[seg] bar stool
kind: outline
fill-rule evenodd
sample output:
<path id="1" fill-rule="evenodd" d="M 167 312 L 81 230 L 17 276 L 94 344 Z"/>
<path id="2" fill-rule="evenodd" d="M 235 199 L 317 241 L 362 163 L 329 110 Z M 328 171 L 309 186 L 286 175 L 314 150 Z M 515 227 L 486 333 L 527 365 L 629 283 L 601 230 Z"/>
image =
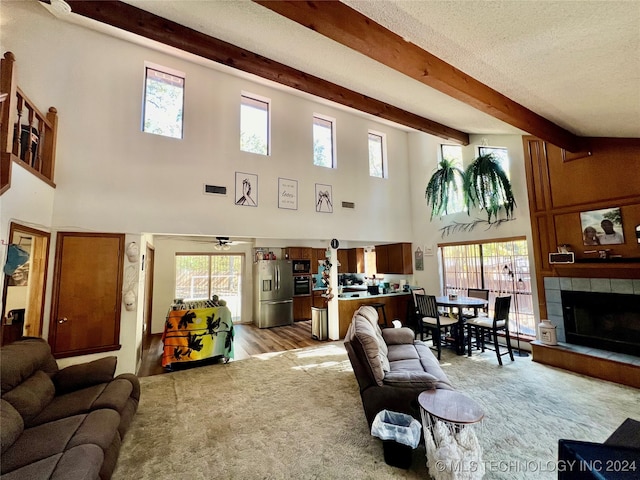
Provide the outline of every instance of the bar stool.
<path id="1" fill-rule="evenodd" d="M 374 308 L 375 308 L 378 313 L 380 319 L 380 309 L 382 312 L 382 318 L 384 319 L 384 323 L 380 323 L 379 319 L 378 325 L 381 326 L 388 327 L 385 307 L 385 303 L 372 303 L 368 305 Z"/>

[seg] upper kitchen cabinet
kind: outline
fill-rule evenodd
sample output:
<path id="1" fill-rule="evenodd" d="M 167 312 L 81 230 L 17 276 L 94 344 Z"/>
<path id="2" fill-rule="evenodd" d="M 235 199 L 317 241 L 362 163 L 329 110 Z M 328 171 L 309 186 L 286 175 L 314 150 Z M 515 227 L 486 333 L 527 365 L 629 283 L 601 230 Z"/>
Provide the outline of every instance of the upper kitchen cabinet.
<path id="1" fill-rule="evenodd" d="M 285 254 L 289 254 L 289 259 L 294 260 L 312 260 L 312 253 L 313 249 L 305 247 L 289 247 L 285 249 Z"/>
<path id="2" fill-rule="evenodd" d="M 349 267 L 348 254 L 348 250 L 344 249 L 337 250 L 338 266 L 338 273 L 355 273 L 348 269 Z"/>
<path id="3" fill-rule="evenodd" d="M 324 262 L 326 258 L 326 248 L 312 248 L 311 271 L 312 274 L 318 273 L 319 269 L 319 263 L 320 261 Z"/>
<path id="4" fill-rule="evenodd" d="M 376 245 L 375 249 L 376 255 L 376 268 L 378 273 L 382 274 L 386 273 L 391 274 L 413 274 L 412 251 L 412 247 L 411 243 L 396 243 L 398 244 Z"/>
<path id="5" fill-rule="evenodd" d="M 364 248 L 352 248 L 347 250 L 348 264 L 348 273 L 365 273 L 364 252 Z"/>

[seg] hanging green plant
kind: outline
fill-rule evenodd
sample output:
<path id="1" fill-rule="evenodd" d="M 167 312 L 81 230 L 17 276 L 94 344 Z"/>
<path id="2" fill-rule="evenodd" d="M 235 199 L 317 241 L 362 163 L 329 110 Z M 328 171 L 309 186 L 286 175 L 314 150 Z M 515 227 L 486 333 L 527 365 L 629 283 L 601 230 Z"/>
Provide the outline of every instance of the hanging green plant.
<path id="1" fill-rule="evenodd" d="M 441 216 L 447 213 L 451 199 L 458 191 L 459 185 L 462 185 L 463 177 L 463 172 L 460 168 L 456 166 L 453 160 L 443 159 L 439 164 L 439 168 L 430 179 L 425 191 L 426 203 L 432 207 L 430 221 L 435 216 Z"/>
<path id="2" fill-rule="evenodd" d="M 510 182 L 495 156 L 491 154 L 486 154 L 478 157 L 469 165 L 464 173 L 464 181 L 463 188 L 465 205 L 469 208 L 473 206 L 487 211 L 488 221 L 490 223 L 493 216 L 496 221 L 499 209 L 504 208 L 507 220 L 511 218 L 516 204 Z"/>

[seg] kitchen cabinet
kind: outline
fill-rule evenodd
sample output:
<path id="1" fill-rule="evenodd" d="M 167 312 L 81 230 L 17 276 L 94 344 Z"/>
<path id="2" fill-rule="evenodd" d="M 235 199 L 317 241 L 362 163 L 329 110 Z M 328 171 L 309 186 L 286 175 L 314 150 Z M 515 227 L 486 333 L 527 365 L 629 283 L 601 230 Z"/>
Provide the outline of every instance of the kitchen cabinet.
<path id="1" fill-rule="evenodd" d="M 365 273 L 364 254 L 364 248 L 352 248 L 347 250 L 348 262 L 348 266 L 347 273 Z"/>
<path id="2" fill-rule="evenodd" d="M 319 261 L 325 262 L 326 254 L 326 249 L 322 248 L 312 248 L 311 270 L 311 274 L 318 274 Z"/>
<path id="3" fill-rule="evenodd" d="M 287 247 L 285 250 L 285 254 L 288 254 L 290 260 L 307 260 L 305 259 L 311 260 L 312 256 L 312 248 L 302 247 Z"/>
<path id="4" fill-rule="evenodd" d="M 345 249 L 339 249 L 338 251 L 337 249 L 338 267 L 338 273 L 350 273 L 348 261 L 348 251 Z"/>
<path id="5" fill-rule="evenodd" d="M 327 306 L 325 299 L 326 298 L 322 296 L 326 291 L 327 290 L 317 290 L 313 292 L 312 305 L 313 307 L 318 308 L 326 308 Z"/>
<path id="6" fill-rule="evenodd" d="M 293 297 L 293 313 L 294 321 L 299 321 L 310 320 L 311 316 L 312 296 L 299 296 Z"/>
<path id="7" fill-rule="evenodd" d="M 375 249 L 376 255 L 376 264 L 377 272 L 381 274 L 413 274 L 412 247 L 412 243 L 395 243 L 397 244 L 376 245 Z"/>

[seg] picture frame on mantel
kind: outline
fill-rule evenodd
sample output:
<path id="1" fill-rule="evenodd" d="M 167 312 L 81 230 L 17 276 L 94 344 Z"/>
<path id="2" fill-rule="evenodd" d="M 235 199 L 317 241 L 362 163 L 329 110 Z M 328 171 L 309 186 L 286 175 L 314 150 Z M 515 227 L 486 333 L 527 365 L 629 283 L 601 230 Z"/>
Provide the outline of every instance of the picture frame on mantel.
<path id="1" fill-rule="evenodd" d="M 580 216 L 583 240 L 585 246 L 625 244 L 621 211 L 620 207 L 610 208 L 580 212 Z"/>

